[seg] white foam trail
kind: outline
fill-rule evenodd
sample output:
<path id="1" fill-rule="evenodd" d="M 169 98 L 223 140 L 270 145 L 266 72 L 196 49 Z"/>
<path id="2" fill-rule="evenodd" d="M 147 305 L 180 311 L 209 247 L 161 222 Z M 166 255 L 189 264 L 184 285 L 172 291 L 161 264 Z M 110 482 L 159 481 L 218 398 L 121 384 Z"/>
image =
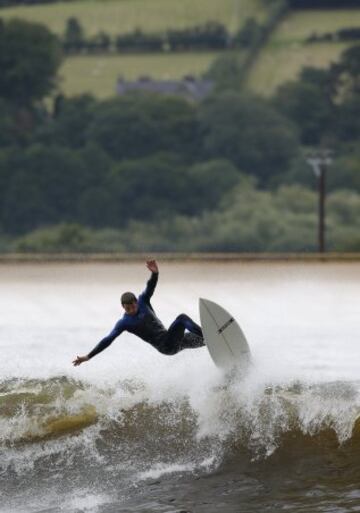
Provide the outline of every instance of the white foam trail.
<path id="1" fill-rule="evenodd" d="M 193 472 L 196 468 L 196 470 L 203 469 L 209 470 L 214 465 L 215 461 L 215 457 L 211 457 L 206 459 L 202 462 L 196 466 L 193 462 L 181 463 L 175 463 L 171 464 L 167 463 L 158 463 L 154 465 L 149 469 L 145 471 L 138 473 L 137 480 L 158 479 L 164 475 L 176 473 L 189 472 Z"/>
<path id="2" fill-rule="evenodd" d="M 101 507 L 107 504 L 111 504 L 111 496 L 95 494 L 90 490 L 83 489 L 85 490 L 78 491 L 73 497 L 67 499 L 64 504 L 61 505 L 60 510 L 66 512 L 76 512 L 80 511 L 86 513 L 97 513 Z"/>
<path id="3" fill-rule="evenodd" d="M 50 490 L 44 497 L 37 497 L 24 495 L 16 500 L 12 501 L 12 507 L 4 509 L 0 506 L 0 513 L 42 513 L 54 511 L 54 512 L 79 513 L 97 513 L 102 509 L 101 507 L 112 503 L 112 497 L 102 494 L 94 494 L 91 490 L 83 489 L 71 494 L 71 496 L 59 498 L 56 493 L 51 494 Z"/>

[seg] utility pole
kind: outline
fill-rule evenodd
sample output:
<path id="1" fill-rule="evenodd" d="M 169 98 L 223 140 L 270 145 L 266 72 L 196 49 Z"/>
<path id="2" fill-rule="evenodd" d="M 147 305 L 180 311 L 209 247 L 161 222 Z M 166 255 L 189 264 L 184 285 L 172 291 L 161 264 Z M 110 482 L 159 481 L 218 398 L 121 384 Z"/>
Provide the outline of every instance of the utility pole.
<path id="1" fill-rule="evenodd" d="M 319 253 L 323 253 L 326 251 L 325 236 L 326 228 L 325 219 L 326 213 L 325 209 L 326 189 L 326 182 L 327 168 L 331 165 L 333 160 L 332 155 L 332 151 L 330 150 L 319 149 L 306 157 L 307 162 L 312 168 L 317 179 L 318 187 L 318 249 Z"/>

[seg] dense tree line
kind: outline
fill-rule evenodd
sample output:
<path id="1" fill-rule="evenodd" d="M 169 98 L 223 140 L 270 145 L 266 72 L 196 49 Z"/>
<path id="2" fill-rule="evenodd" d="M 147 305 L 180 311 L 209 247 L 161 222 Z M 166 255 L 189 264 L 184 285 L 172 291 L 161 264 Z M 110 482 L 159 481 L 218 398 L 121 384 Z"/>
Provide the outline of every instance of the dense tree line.
<path id="1" fill-rule="evenodd" d="M 75 0 L 0 0 L 0 7 L 9 7 L 21 5 L 30 5 L 28 6 L 41 4 L 58 3 L 59 1 L 66 2 L 70 2 Z"/>
<path id="2" fill-rule="evenodd" d="M 307 43 L 311 43 L 331 41 L 344 41 L 344 42 L 360 40 L 360 27 L 350 27 L 348 28 L 342 28 L 335 32 L 328 32 L 319 34 L 315 32 L 309 36 L 306 40 Z"/>
<path id="3" fill-rule="evenodd" d="M 267 39 L 274 28 L 286 12 L 288 5 L 286 0 L 274 0 L 268 9 L 268 17 L 264 23 L 259 23 L 253 18 L 247 19 L 244 26 L 234 35 L 222 24 L 216 21 L 209 21 L 203 24 L 181 29 L 170 29 L 157 33 L 150 33 L 138 28 L 129 33 L 113 36 L 102 31 L 93 36 L 87 36 L 80 22 L 75 16 L 68 19 L 61 41 L 65 54 L 119 52 L 123 53 L 134 52 L 166 52 L 212 50 L 223 50 L 231 48 L 243 48 L 250 49 L 248 60 L 244 65 L 248 67 L 254 61 L 257 52 Z M 30 1 L 22 3 L 41 3 L 36 0 Z"/>
<path id="4" fill-rule="evenodd" d="M 322 8 L 326 9 L 333 8 L 359 8 L 359 0 L 287 0 L 291 8 L 308 9 L 317 9 Z"/>
<path id="5" fill-rule="evenodd" d="M 148 33 L 140 29 L 136 29 L 125 34 L 120 34 L 116 36 L 112 36 L 102 31 L 96 35 L 91 37 L 87 36 L 81 24 L 77 18 L 73 17 L 68 19 L 62 40 L 65 53 L 85 53 L 118 51 L 123 53 L 132 52 L 169 52 L 203 50 L 223 50 L 233 45 L 234 40 L 224 25 L 218 22 L 212 21 L 199 25 L 182 29 L 170 29 L 164 32 L 154 33 Z"/>
<path id="6" fill-rule="evenodd" d="M 208 208 L 213 208 L 225 192 L 234 185 L 244 169 L 258 178 L 259 182 L 265 185 L 285 169 L 298 150 L 295 128 L 266 103 L 260 106 L 256 100 L 229 93 L 212 98 L 200 106 L 178 98 L 143 95 L 132 96 L 99 102 L 89 97 L 62 100 L 54 119 L 39 122 L 33 131 L 32 137 L 24 147 L 19 148 L 15 135 L 11 146 L 6 145 L 0 152 L 1 169 L 0 176 L 1 224 L 10 233 L 23 233 L 39 225 L 57 223 L 64 220 L 81 222 L 89 226 L 124 226 L 131 219 L 157 219 L 175 212 L 188 215 L 195 215 Z M 233 110 L 231 118 L 222 114 L 225 108 Z M 259 122 L 263 124 L 263 130 L 258 129 Z"/>
<path id="7" fill-rule="evenodd" d="M 332 8 L 359 7 L 359 0 L 287 0 L 287 1 L 291 7 L 304 9 L 305 8 Z M 10 6 L 17 5 L 33 5 L 40 4 L 57 3 L 61 1 L 70 2 L 75 0 L 0 0 L 0 7 Z M 273 2 L 278 0 L 264 0 L 265 3 Z"/>
<path id="8" fill-rule="evenodd" d="M 48 228 L 41 228 L 14 240 L 11 247 L 16 251 L 60 252 L 65 251 L 119 251 L 150 252 L 159 251 L 252 252 L 317 251 L 317 218 L 315 206 L 317 201 L 317 193 L 299 185 L 283 186 L 272 192 L 259 190 L 248 180 L 244 178 L 236 187 L 226 194 L 216 209 L 208 210 L 197 216 L 176 215 L 162 218 L 154 222 L 133 220 L 123 229 L 106 228 L 94 230 L 79 224 L 64 223 Z M 348 191 L 333 191 L 327 197 L 327 249 L 331 251 L 360 251 L 359 219 L 360 215 L 360 194 Z"/>
<path id="9" fill-rule="evenodd" d="M 117 51 L 123 53 L 134 52 L 168 52 L 210 50 L 221 50 L 238 48 L 250 50 L 247 65 L 251 64 L 260 48 L 264 45 L 271 33 L 287 12 L 288 6 L 285 0 L 277 0 L 267 9 L 268 15 L 265 21 L 261 23 L 253 18 L 248 18 L 236 34 L 232 34 L 224 25 L 216 21 L 209 21 L 203 24 L 181 29 L 170 29 L 157 33 L 149 33 L 140 29 L 113 37 L 103 31 L 91 37 L 87 36 L 84 29 L 78 19 L 74 17 L 68 18 L 62 41 L 65 53 L 79 53 L 110 52 Z"/>
<path id="10" fill-rule="evenodd" d="M 59 41 L 45 29 L 37 32 L 38 39 L 32 36 L 37 26 L 19 21 L 0 24 L 0 57 L 3 73 L 0 77 L 0 248 L 9 247 L 20 249 L 83 249 L 168 249 L 231 250 L 312 250 L 315 243 L 316 195 L 308 189 L 315 186 L 315 180 L 303 157 L 303 145 L 331 144 L 337 157 L 328 179 L 332 207 L 329 229 L 333 236 L 333 247 L 348 249 L 359 222 L 360 164 L 359 142 L 360 134 L 360 46 L 346 50 L 338 62 L 325 71 L 306 67 L 297 81 L 283 85 L 272 99 L 265 100 L 234 90 L 230 82 L 227 89 L 216 92 L 201 103 L 192 103 L 178 97 L 138 94 L 100 101 L 88 95 L 71 98 L 57 96 L 52 113 L 47 110 L 41 100 L 55 90 L 57 69 L 61 60 Z M 341 189 L 352 189 L 351 205 L 347 203 L 348 194 Z M 290 225 L 299 234 L 291 236 Z"/>

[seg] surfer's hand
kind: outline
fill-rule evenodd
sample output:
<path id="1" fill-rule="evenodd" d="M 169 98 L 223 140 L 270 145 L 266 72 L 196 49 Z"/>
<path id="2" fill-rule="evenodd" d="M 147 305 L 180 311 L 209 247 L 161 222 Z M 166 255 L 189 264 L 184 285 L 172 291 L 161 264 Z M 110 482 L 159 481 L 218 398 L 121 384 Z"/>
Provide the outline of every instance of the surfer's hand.
<path id="1" fill-rule="evenodd" d="M 146 262 L 147 267 L 150 271 L 154 273 L 159 273 L 158 266 L 155 260 L 150 260 Z"/>
<path id="2" fill-rule="evenodd" d="M 77 356 L 75 360 L 72 362 L 74 366 L 78 366 L 82 363 L 89 360 L 89 357 L 87 356 Z"/>

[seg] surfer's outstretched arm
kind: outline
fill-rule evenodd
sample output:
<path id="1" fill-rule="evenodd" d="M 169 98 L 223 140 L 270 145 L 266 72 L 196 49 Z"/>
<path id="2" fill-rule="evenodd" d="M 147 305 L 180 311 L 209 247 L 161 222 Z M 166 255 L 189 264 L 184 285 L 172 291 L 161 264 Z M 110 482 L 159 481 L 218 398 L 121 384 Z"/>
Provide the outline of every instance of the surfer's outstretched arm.
<path id="1" fill-rule="evenodd" d="M 159 270 L 157 264 L 155 260 L 151 260 L 146 262 L 147 267 L 151 272 L 152 273 L 150 278 L 147 283 L 146 287 L 143 293 L 141 294 L 145 300 L 149 301 L 153 294 L 157 284 L 158 280 Z"/>
<path id="2" fill-rule="evenodd" d="M 88 355 L 84 356 L 78 356 L 73 362 L 73 366 L 77 366 L 84 362 L 89 360 L 93 357 L 101 352 L 105 349 L 110 346 L 110 345 L 125 329 L 123 320 L 121 319 L 115 326 L 109 335 L 103 338 L 94 348 Z"/>

